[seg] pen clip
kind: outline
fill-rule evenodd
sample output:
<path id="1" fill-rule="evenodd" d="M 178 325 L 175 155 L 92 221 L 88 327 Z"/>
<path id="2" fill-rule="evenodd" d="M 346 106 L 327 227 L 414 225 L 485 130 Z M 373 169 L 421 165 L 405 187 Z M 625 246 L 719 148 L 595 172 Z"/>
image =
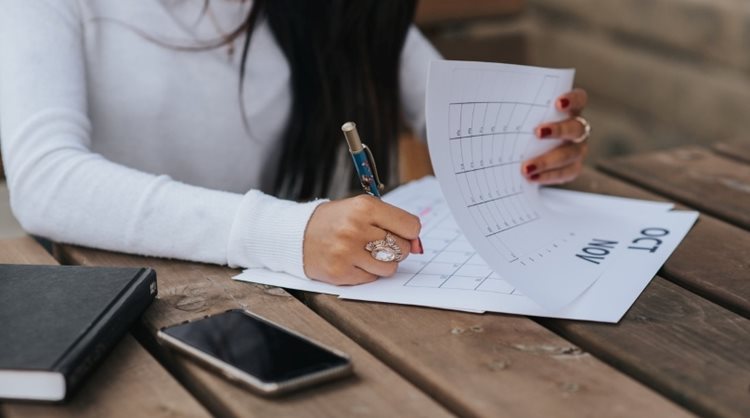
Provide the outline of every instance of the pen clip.
<path id="1" fill-rule="evenodd" d="M 369 148 L 363 143 L 362 146 L 363 150 L 365 151 L 370 165 L 371 165 L 373 174 L 375 179 L 378 190 L 382 193 L 384 191 L 385 187 L 383 183 L 380 180 L 376 164 L 373 156 Z"/>

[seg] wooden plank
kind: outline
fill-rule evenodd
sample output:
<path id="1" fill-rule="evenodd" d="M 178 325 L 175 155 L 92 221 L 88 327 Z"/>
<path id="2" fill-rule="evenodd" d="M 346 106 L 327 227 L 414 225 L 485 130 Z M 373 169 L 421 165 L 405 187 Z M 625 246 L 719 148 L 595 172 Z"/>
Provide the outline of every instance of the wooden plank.
<path id="1" fill-rule="evenodd" d="M 403 183 L 418 179 L 433 173 L 426 142 L 417 138 L 412 134 L 405 134 L 400 137 L 399 144 L 399 174 L 400 182 Z"/>
<path id="2" fill-rule="evenodd" d="M 742 229 L 702 213 L 696 224 L 665 264 L 660 272 L 664 277 L 699 294 L 704 297 L 750 319 L 750 233 Z M 643 199 L 666 200 L 662 197 L 590 169 L 585 169 L 582 175 L 567 187 L 575 190 Z M 680 210 L 686 206 L 677 205 Z"/>
<path id="3" fill-rule="evenodd" d="M 29 417 L 33 416 L 56 417 L 115 417 L 162 416 L 207 417 L 209 413 L 128 333 L 123 339 L 88 378 L 86 382 L 66 405 L 49 405 L 13 403 L 4 403 L 0 409 L 3 417 Z M 56 260 L 52 257 L 30 237 L 0 241 L 0 262 L 18 264 L 58 264 Z"/>
<path id="4" fill-rule="evenodd" d="M 750 417 L 750 397 L 748 393 L 750 370 L 750 321 L 657 276 L 617 326 L 579 321 L 545 320 L 541 322 L 590 352 L 652 387 L 701 416 L 728 417 Z"/>
<path id="5" fill-rule="evenodd" d="M 481 315 L 407 306 L 341 300 L 329 295 L 305 294 L 306 302 L 327 319 L 369 350 L 460 416 L 492 416 L 525 417 L 549 416 L 612 417 L 649 416 L 687 416 L 686 412 L 672 403 L 529 319 L 521 317 L 495 314 Z"/>
<path id="6" fill-rule="evenodd" d="M 481 18 L 487 18 L 509 16 L 517 15 L 523 11 L 525 4 L 525 0 L 505 0 L 501 1 L 493 0 L 474 0 L 470 2 L 463 0 L 421 0 L 418 4 L 415 20 L 417 24 L 426 26 L 449 23 L 454 23 L 458 21 Z"/>
<path id="7" fill-rule="evenodd" d="M 702 211 L 746 229 L 750 229 L 750 165 L 723 158 L 702 147 L 692 146 L 608 160 L 598 165 L 601 170 L 673 199 L 680 201 Z"/>
<path id="8" fill-rule="evenodd" d="M 68 246 L 58 247 L 58 256 L 68 263 L 87 265 L 113 265 L 132 266 L 147 265 L 157 270 L 160 294 L 143 319 L 151 336 L 161 327 L 233 308 L 245 308 L 346 352 L 352 356 L 355 368 L 356 377 L 304 391 L 293 395 L 276 399 L 267 399 L 256 396 L 203 369 L 179 357 L 164 356 L 183 384 L 216 415 L 293 417 L 378 416 L 392 415 L 397 416 L 438 417 L 450 415 L 444 408 L 382 363 L 282 289 L 233 281 L 230 277 L 238 272 L 224 267 L 123 255 Z"/>
<path id="9" fill-rule="evenodd" d="M 439 34 L 431 35 L 430 40 L 438 51 L 447 59 L 477 61 L 500 62 L 514 64 L 526 64 L 528 60 L 526 53 L 527 49 L 527 35 L 521 32 L 488 36 L 443 36 Z"/>
<path id="10" fill-rule="evenodd" d="M 750 141 L 737 141 L 733 142 L 720 142 L 713 145 L 712 148 L 714 151 L 727 157 L 735 159 L 745 163 L 750 163 Z"/>
<path id="11" fill-rule="evenodd" d="M 59 263 L 49 254 L 32 238 L 28 236 L 24 237 L 0 240 L 0 263 L 7 264 L 40 264 L 55 265 Z"/>
<path id="12" fill-rule="evenodd" d="M 128 333 L 115 348 L 97 371 L 93 373 L 85 384 L 69 403 L 63 406 L 24 404 L 5 404 L 2 411 L 9 417 L 120 417 L 124 418 L 161 416 L 198 417 L 207 417 L 211 415 Z"/>

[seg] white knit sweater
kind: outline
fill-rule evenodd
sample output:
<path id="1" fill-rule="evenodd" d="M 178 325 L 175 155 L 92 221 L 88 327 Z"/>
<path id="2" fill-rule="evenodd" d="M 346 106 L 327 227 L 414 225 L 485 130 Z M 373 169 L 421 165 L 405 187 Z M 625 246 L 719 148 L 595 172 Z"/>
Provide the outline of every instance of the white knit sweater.
<path id="1" fill-rule="evenodd" d="M 154 39 L 174 45 L 192 45 L 217 38 L 235 28 L 245 16 L 250 2 L 212 0 L 210 14 L 201 14 L 203 0 L 0 0 L 0 138 L 13 211 L 26 231 L 58 241 L 124 252 L 247 267 L 262 266 L 304 277 L 302 247 L 305 226 L 318 202 L 300 203 L 281 200 L 258 191 L 269 183 L 269 165 L 279 154 L 281 131 L 287 122 L 291 102 L 289 68 L 268 27 L 261 21 L 254 33 L 249 52 L 244 99 L 251 139 L 243 126 L 237 94 L 240 53 L 230 57 L 227 46 L 195 53 L 162 46 Z M 425 76 L 428 62 L 438 55 L 417 30 L 411 28 L 401 59 L 401 96 L 406 118 L 418 132 L 423 130 Z"/>

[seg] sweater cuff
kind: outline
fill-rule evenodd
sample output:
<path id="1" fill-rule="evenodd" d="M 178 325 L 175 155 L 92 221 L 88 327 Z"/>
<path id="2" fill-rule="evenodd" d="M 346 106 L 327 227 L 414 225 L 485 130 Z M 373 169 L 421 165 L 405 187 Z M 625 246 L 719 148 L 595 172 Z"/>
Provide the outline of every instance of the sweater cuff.
<path id="1" fill-rule="evenodd" d="M 252 190 L 243 196 L 231 229 L 227 254 L 227 264 L 231 267 L 264 267 L 277 272 L 284 272 L 306 279 L 303 262 L 303 243 L 305 231 L 309 220 L 317 206 L 328 200 L 322 199 L 306 203 L 300 203 L 279 199 L 256 190 Z"/>

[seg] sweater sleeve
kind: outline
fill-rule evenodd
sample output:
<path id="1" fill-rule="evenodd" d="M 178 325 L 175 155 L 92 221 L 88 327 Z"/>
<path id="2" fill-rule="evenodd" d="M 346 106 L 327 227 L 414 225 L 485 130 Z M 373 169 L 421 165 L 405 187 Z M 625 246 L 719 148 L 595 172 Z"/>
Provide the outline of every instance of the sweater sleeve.
<path id="1" fill-rule="evenodd" d="M 409 30 L 401 56 L 400 79 L 401 101 L 405 119 L 414 132 L 421 139 L 426 139 L 426 117 L 425 113 L 426 105 L 425 100 L 427 75 L 430 62 L 434 60 L 443 59 L 437 51 L 416 27 L 412 26 Z"/>
<path id="2" fill-rule="evenodd" d="M 136 254 L 174 258 L 244 267 L 266 267 L 304 277 L 302 243 L 307 222 L 319 201 L 302 204 L 280 200 L 255 190 L 243 195 L 187 185 L 163 175 L 153 175 L 114 163 L 91 151 L 91 124 L 87 114 L 85 62 L 81 19 L 77 1 L 37 0 L 0 0 L 0 130 L 3 156 L 13 212 L 26 231 L 56 241 Z"/>

